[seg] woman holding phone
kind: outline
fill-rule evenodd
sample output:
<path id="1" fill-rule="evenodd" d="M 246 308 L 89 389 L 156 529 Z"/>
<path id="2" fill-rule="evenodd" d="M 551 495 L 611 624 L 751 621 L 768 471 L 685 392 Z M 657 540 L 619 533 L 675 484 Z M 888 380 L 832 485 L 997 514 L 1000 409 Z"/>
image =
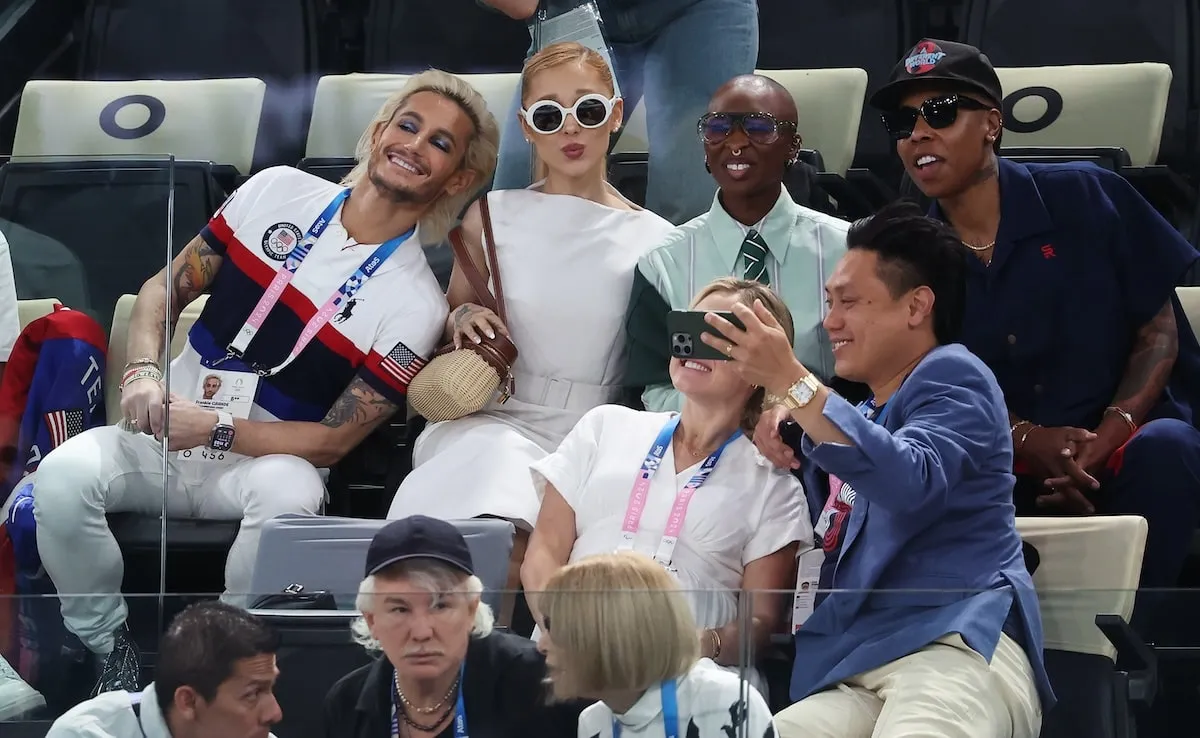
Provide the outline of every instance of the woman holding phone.
<path id="1" fill-rule="evenodd" d="M 542 505 L 522 568 L 522 581 L 536 622 L 540 622 L 537 594 L 560 567 L 590 555 L 629 548 L 653 557 L 681 583 L 698 624 L 701 654 L 723 665 L 737 666 L 740 642 L 747 638 L 760 648 L 778 628 L 784 608 L 777 592 L 794 588 L 796 554 L 812 547 L 813 533 L 803 491 L 798 479 L 762 460 L 746 435 L 754 428 L 763 400 L 763 390 L 740 379 L 725 360 L 671 358 L 671 381 L 685 398 L 680 414 L 644 412 L 610 404 L 587 412 L 554 453 L 530 467 Z M 723 277 L 706 286 L 694 299 L 692 310 L 728 312 L 736 302 L 752 306 L 759 299 L 792 337 L 791 313 L 775 294 L 759 283 Z M 752 633 L 740 632 L 739 607 L 751 609 Z M 738 602 L 738 590 L 752 590 L 751 602 Z"/>

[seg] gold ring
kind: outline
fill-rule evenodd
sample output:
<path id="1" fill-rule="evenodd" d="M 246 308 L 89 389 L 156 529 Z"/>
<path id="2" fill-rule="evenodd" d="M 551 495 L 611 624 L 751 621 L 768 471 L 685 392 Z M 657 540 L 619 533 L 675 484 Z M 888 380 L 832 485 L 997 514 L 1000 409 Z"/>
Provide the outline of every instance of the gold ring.
<path id="1" fill-rule="evenodd" d="M 733 355 L 732 354 L 733 348 L 732 344 L 726 346 L 725 351 L 725 353 L 729 356 Z"/>

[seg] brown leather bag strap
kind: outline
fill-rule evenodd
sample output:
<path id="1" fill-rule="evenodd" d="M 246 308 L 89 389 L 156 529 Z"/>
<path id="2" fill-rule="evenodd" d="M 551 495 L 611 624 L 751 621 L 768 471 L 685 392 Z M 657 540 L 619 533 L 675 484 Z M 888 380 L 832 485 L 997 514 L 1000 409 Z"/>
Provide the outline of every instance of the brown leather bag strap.
<path id="1" fill-rule="evenodd" d="M 449 238 L 456 262 L 475 294 L 476 301 L 499 315 L 495 301 L 489 289 L 487 281 L 477 267 L 462 236 L 461 227 L 456 227 L 449 234 Z"/>
<path id="2" fill-rule="evenodd" d="M 506 314 L 502 283 L 496 251 L 496 245 L 490 213 L 487 192 L 480 199 L 480 209 L 483 225 L 483 232 L 487 257 L 489 264 L 496 306 L 492 309 L 501 319 L 504 324 L 508 325 Z"/>

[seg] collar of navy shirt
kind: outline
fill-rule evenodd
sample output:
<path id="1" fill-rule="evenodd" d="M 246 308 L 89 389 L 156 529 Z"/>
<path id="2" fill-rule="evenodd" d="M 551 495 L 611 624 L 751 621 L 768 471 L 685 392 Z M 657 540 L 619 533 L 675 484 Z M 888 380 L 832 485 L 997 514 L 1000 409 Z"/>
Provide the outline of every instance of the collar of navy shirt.
<path id="1" fill-rule="evenodd" d="M 1027 241 L 1035 242 L 1038 248 L 1045 243 L 1045 238 L 1035 238 L 1054 231 L 1054 224 L 1030 172 L 1024 165 L 997 156 L 1001 214 L 992 261 L 989 266 L 985 266 L 978 258 L 968 260 L 969 269 L 997 273 L 1002 269 L 1012 251 Z M 929 209 L 929 217 L 949 222 L 936 200 Z"/>

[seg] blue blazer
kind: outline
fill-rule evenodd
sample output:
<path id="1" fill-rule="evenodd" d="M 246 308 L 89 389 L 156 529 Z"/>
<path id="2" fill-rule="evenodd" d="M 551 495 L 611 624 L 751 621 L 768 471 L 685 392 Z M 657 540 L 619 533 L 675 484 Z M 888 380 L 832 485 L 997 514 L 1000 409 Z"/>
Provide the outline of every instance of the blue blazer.
<path id="1" fill-rule="evenodd" d="M 1005 400 L 990 369 L 960 344 L 937 347 L 920 362 L 888 403 L 882 426 L 839 397 L 829 396 L 823 414 L 853 441 L 853 445 L 815 444 L 805 435 L 801 445 L 808 462 L 850 484 L 857 493 L 830 591 L 795 636 L 796 653 L 790 695 L 795 701 L 849 678 L 898 659 L 952 633 L 959 633 L 967 645 L 990 661 L 1007 619 L 1031 661 L 1044 712 L 1056 703 L 1043 664 L 1043 632 L 1036 593 L 1024 563 L 1013 503 L 1013 453 Z"/>

